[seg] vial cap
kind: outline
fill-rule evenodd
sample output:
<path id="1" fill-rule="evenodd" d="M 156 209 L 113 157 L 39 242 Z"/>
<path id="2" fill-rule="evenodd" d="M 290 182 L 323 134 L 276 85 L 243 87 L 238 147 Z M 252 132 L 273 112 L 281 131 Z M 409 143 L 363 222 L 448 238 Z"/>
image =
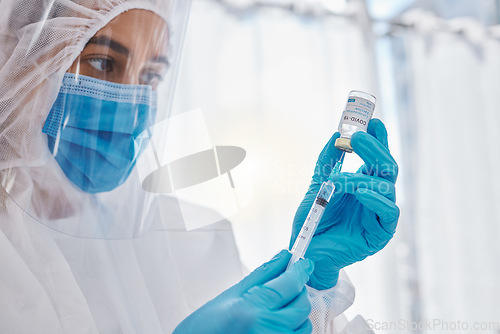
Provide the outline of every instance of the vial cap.
<path id="1" fill-rule="evenodd" d="M 353 149 L 351 145 L 351 140 L 346 138 L 341 138 L 343 137 L 339 138 L 335 141 L 335 147 L 340 150 L 350 153 L 353 152 Z"/>

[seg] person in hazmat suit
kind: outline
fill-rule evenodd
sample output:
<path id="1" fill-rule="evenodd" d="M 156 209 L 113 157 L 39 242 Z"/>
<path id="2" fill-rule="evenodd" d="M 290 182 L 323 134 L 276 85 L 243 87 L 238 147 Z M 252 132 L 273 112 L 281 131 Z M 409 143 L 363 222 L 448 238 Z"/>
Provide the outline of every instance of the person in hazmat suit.
<path id="1" fill-rule="evenodd" d="M 0 0 L 0 332 L 5 333 L 300 333 L 336 331 L 331 325 L 353 301 L 353 288 L 340 269 L 382 249 L 395 232 L 399 211 L 394 202 L 397 167 L 387 148 L 387 135 L 381 121 L 372 121 L 366 133 L 354 134 L 351 145 L 366 163 L 358 174 L 340 174 L 335 180 L 341 192 L 334 196 L 304 258 L 286 270 L 290 254 L 285 250 L 244 278 L 230 223 L 223 221 L 187 232 L 175 197 L 144 191 L 136 171 L 136 161 L 152 143 L 152 126 L 168 116 L 190 4 L 189 0 Z M 310 188 L 296 214 L 291 242 L 295 239 L 311 205 L 318 187 L 341 154 L 333 146 L 337 133 L 321 153 Z"/>

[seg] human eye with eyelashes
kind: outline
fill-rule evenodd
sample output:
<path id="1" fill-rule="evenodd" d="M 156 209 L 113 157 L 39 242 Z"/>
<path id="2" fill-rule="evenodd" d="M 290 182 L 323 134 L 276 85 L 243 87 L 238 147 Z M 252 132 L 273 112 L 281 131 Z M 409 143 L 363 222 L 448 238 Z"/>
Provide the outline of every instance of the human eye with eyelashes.
<path id="1" fill-rule="evenodd" d="M 154 90 L 163 80 L 166 72 L 166 67 L 161 66 L 163 67 L 161 68 L 148 68 L 143 70 L 140 75 L 140 83 L 143 84 L 152 86 Z"/>
<path id="2" fill-rule="evenodd" d="M 108 73 L 113 71 L 114 69 L 114 61 L 107 57 L 92 56 L 94 57 L 89 57 L 84 61 L 88 64 L 94 69 L 100 72 L 106 72 Z"/>
<path id="3" fill-rule="evenodd" d="M 141 83 L 144 84 L 148 85 L 155 86 L 160 83 L 163 79 L 163 74 L 152 71 L 148 71 L 143 73 L 142 72 L 140 79 Z"/>

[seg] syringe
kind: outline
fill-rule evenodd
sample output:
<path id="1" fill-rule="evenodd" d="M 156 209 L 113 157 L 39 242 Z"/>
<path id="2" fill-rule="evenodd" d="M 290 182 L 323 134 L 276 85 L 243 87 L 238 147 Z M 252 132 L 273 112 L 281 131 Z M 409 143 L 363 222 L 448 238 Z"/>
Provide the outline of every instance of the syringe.
<path id="1" fill-rule="evenodd" d="M 289 262 L 288 267 L 303 257 L 315 232 L 320 220 L 321 220 L 323 213 L 335 190 L 335 187 L 331 179 L 336 174 L 340 172 L 343 163 L 345 152 L 343 152 L 340 159 L 336 163 L 330 174 L 328 180 L 322 183 L 314 202 L 302 227 L 299 234 L 296 239 L 291 251 L 292 256 Z"/>

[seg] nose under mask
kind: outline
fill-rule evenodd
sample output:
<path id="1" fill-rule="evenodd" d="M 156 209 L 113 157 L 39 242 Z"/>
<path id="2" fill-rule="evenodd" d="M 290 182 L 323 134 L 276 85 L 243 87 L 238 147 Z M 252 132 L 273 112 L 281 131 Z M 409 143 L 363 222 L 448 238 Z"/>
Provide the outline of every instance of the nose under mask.
<path id="1" fill-rule="evenodd" d="M 150 86 L 117 84 L 81 75 L 66 73 L 57 98 L 47 118 L 42 131 L 48 135 L 48 146 L 62 170 L 71 182 L 83 191 L 90 193 L 98 193 L 112 190 L 125 182 L 133 169 L 137 160 L 149 141 L 149 137 L 145 130 L 153 124 L 156 113 L 156 93 Z"/>

